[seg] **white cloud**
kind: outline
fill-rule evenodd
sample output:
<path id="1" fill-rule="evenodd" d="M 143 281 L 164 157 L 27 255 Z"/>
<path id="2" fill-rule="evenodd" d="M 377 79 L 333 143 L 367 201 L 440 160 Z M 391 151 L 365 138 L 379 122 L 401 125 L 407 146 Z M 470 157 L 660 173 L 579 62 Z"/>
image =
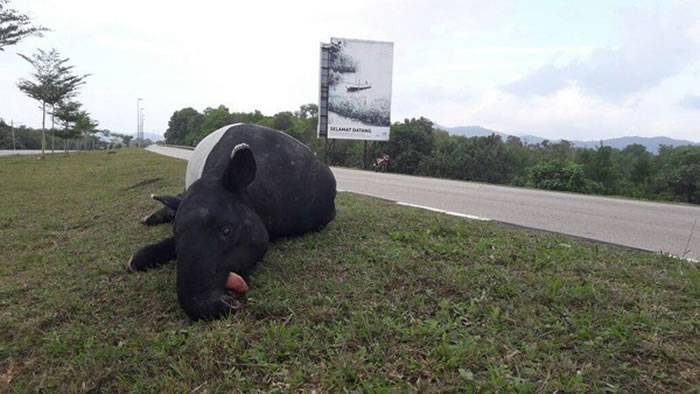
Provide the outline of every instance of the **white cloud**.
<path id="1" fill-rule="evenodd" d="M 618 99 L 656 86 L 663 80 L 680 72 L 693 60 L 698 58 L 700 51 L 700 43 L 694 40 L 689 33 L 691 24 L 695 21 L 690 15 L 700 15 L 697 11 L 689 13 L 685 7 L 671 8 L 666 10 L 633 8 L 628 9 L 620 27 L 623 33 L 623 44 L 616 48 L 600 48 L 593 51 L 590 55 L 562 66 L 545 65 L 525 77 L 504 86 L 504 89 L 518 95 L 548 95 L 573 83 L 579 84 L 587 93 L 612 99 Z"/>

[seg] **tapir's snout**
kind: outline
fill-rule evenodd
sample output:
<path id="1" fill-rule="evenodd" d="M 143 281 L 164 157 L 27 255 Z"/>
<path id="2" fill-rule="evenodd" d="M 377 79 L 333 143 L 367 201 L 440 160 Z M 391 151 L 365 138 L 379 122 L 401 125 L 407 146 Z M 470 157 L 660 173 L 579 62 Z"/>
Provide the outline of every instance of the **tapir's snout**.
<path id="1" fill-rule="evenodd" d="M 216 319 L 242 308 L 244 304 L 245 294 L 250 287 L 244 278 L 247 271 L 243 268 L 254 263 L 256 259 L 263 256 L 250 256 L 246 253 L 241 252 L 236 256 L 224 256 L 212 246 L 212 242 L 190 243 L 181 242 L 178 246 L 177 294 L 179 303 L 188 316 L 195 320 L 209 320 Z M 233 248 L 242 252 L 250 248 Z"/>
<path id="2" fill-rule="evenodd" d="M 194 320 L 211 320 L 219 318 L 242 307 L 242 301 L 238 299 L 237 295 L 224 289 L 212 290 L 206 293 L 189 296 L 187 298 L 178 296 L 180 304 L 189 317 Z"/>
<path id="3" fill-rule="evenodd" d="M 183 309 L 190 318 L 194 320 L 213 320 L 239 310 L 244 306 L 245 298 L 245 294 L 248 290 L 248 286 L 245 280 L 238 274 L 232 272 L 228 274 L 224 283 L 220 282 L 208 289 L 201 292 L 196 292 L 178 291 L 178 300 Z"/>

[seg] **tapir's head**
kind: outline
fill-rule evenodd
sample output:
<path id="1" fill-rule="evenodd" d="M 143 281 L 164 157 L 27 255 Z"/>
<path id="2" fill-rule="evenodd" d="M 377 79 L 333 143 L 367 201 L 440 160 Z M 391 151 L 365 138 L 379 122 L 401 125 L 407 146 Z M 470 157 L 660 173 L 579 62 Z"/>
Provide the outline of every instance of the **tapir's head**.
<path id="1" fill-rule="evenodd" d="M 219 168 L 192 184 L 177 208 L 174 224 L 177 261 L 177 289 L 178 299 L 185 312 L 193 319 L 213 319 L 225 314 L 237 303 L 234 296 L 247 290 L 246 280 L 258 261 L 263 257 L 268 246 L 268 233 L 261 219 L 248 205 L 245 196 L 245 190 L 256 177 L 256 165 L 253 151 L 245 144 L 240 144 L 231 152 L 230 159 Z"/>

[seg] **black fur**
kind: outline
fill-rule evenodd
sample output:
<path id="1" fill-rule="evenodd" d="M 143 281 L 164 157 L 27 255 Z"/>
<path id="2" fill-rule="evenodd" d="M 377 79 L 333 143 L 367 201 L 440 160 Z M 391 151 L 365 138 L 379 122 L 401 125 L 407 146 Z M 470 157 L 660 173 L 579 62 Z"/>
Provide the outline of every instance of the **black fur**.
<path id="1" fill-rule="evenodd" d="M 147 216 L 142 219 L 142 223 L 148 226 L 153 226 L 161 224 L 169 223 L 173 221 L 175 217 L 175 211 L 168 207 L 162 207 L 154 212 Z"/>
<path id="2" fill-rule="evenodd" d="M 155 244 L 148 245 L 139 250 L 128 262 L 128 269 L 131 271 L 143 271 L 148 269 L 155 268 L 170 261 L 175 260 L 176 256 L 175 240 L 174 237 L 169 237 Z"/>

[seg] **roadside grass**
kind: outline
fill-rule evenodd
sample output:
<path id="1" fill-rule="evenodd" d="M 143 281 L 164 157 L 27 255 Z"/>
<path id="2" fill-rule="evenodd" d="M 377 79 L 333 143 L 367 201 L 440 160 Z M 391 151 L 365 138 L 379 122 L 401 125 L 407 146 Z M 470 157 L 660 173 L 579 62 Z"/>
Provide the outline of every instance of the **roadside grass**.
<path id="1" fill-rule="evenodd" d="M 158 206 L 148 198 L 150 193 L 176 193 L 182 189 L 185 162 L 129 148 L 114 154 L 96 153 L 0 159 L 0 391 L 155 391 L 168 392 L 335 391 L 648 392 L 697 392 L 700 382 L 700 270 L 698 265 L 666 257 L 490 223 L 470 221 L 346 193 L 339 193 L 337 218 L 325 231 L 274 243 L 253 278 L 246 308 L 236 315 L 210 323 L 190 322 L 176 303 L 174 265 L 144 273 L 127 274 L 124 264 L 137 248 L 170 234 L 171 227 L 145 228 L 137 220 Z"/>

